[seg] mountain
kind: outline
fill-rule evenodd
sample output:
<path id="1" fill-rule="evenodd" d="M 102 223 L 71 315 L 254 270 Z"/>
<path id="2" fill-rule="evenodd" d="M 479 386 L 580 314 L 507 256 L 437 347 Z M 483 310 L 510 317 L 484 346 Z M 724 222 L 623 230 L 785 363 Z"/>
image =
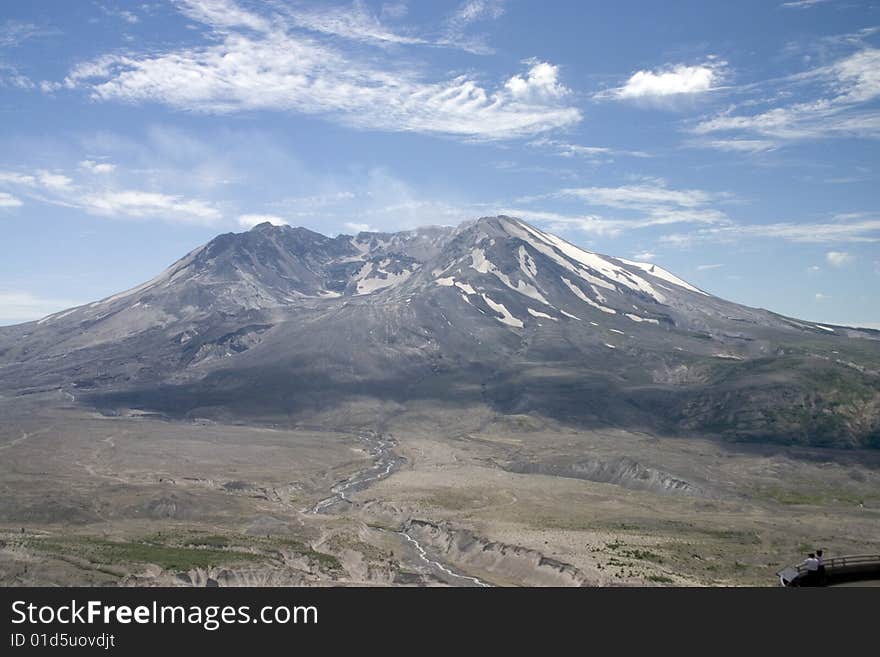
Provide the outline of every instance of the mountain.
<path id="1" fill-rule="evenodd" d="M 315 420 L 355 423 L 379 421 L 391 413 L 489 413 L 544 418 L 576 426 L 619 426 L 657 433 L 715 435 L 731 440 L 843 447 L 880 447 L 880 332 L 807 322 L 720 300 L 656 265 L 591 253 L 513 217 L 486 217 L 454 228 L 432 227 L 397 233 L 361 233 L 330 238 L 302 228 L 262 224 L 245 233 L 221 235 L 180 259 L 159 276 L 131 290 L 30 323 L 0 329 L 0 395 L 59 390 L 108 413 L 142 408 L 175 417 L 250 419 L 286 424 Z"/>

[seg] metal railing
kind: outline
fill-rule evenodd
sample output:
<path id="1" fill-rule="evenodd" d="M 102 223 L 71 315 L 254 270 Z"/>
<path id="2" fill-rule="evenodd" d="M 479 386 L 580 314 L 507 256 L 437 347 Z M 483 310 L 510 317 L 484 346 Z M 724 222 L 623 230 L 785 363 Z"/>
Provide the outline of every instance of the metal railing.
<path id="1" fill-rule="evenodd" d="M 864 555 L 845 555 L 822 560 L 825 571 L 826 577 L 834 576 L 836 570 L 839 573 L 851 569 L 865 569 L 869 571 L 873 568 L 880 572 L 880 554 L 868 554 Z M 804 563 L 788 567 L 777 574 L 782 584 L 787 586 L 800 577 L 806 576 L 809 571 Z"/>

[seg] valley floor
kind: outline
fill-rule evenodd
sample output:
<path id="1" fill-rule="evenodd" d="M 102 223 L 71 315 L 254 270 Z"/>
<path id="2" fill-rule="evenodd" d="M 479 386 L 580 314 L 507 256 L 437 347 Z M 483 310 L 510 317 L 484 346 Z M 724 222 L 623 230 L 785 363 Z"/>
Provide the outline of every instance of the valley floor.
<path id="1" fill-rule="evenodd" d="M 450 413 L 434 408 L 387 415 L 372 429 L 329 430 L 172 421 L 136 412 L 112 418 L 80 408 L 60 394 L 0 399 L 0 584 L 7 585 L 518 585 L 775 585 L 775 573 L 817 546 L 833 554 L 880 553 L 880 456 L 868 453 L 746 448 L 706 440 L 657 437 L 614 429 L 578 431 L 528 416 L 496 417 L 479 408 Z"/>

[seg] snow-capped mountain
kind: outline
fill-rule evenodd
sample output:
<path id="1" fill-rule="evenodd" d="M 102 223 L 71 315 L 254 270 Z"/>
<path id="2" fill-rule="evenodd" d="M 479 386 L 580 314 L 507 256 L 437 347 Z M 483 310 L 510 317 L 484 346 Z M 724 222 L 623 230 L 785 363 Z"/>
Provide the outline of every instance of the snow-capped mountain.
<path id="1" fill-rule="evenodd" d="M 658 266 L 592 253 L 512 217 L 482 218 L 455 228 L 433 227 L 393 234 L 369 233 L 331 238 L 303 229 L 262 224 L 245 233 L 222 235 L 183 257 L 156 278 L 129 291 L 34 322 L 0 330 L 0 389 L 18 392 L 60 388 L 82 402 L 105 408 L 144 407 L 175 415 L 237 415 L 290 421 L 321 408 L 359 404 L 402 410 L 421 403 L 464 408 L 482 405 L 499 414 L 533 414 L 579 425 L 615 424 L 669 432 L 707 432 L 732 438 L 856 446 L 880 446 L 880 333 L 796 320 L 717 299 Z"/>

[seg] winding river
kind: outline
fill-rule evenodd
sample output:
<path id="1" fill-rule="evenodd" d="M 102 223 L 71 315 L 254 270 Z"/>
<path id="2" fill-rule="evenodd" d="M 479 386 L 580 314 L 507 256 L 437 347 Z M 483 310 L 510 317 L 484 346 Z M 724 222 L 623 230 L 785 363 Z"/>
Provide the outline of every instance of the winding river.
<path id="1" fill-rule="evenodd" d="M 354 504 L 348 495 L 365 489 L 375 482 L 388 477 L 406 460 L 392 451 L 397 442 L 391 438 L 372 432 L 366 432 L 357 436 L 374 461 L 370 467 L 358 471 L 331 487 L 331 495 L 321 500 L 310 509 L 311 514 L 331 514 L 334 508 L 344 503 L 349 505 Z M 429 556 L 425 548 L 420 542 L 405 531 L 392 532 L 403 538 L 406 544 L 412 546 L 417 557 L 430 571 L 442 578 L 453 578 L 459 585 L 489 587 L 489 584 L 477 578 L 457 572 L 448 566 Z"/>

